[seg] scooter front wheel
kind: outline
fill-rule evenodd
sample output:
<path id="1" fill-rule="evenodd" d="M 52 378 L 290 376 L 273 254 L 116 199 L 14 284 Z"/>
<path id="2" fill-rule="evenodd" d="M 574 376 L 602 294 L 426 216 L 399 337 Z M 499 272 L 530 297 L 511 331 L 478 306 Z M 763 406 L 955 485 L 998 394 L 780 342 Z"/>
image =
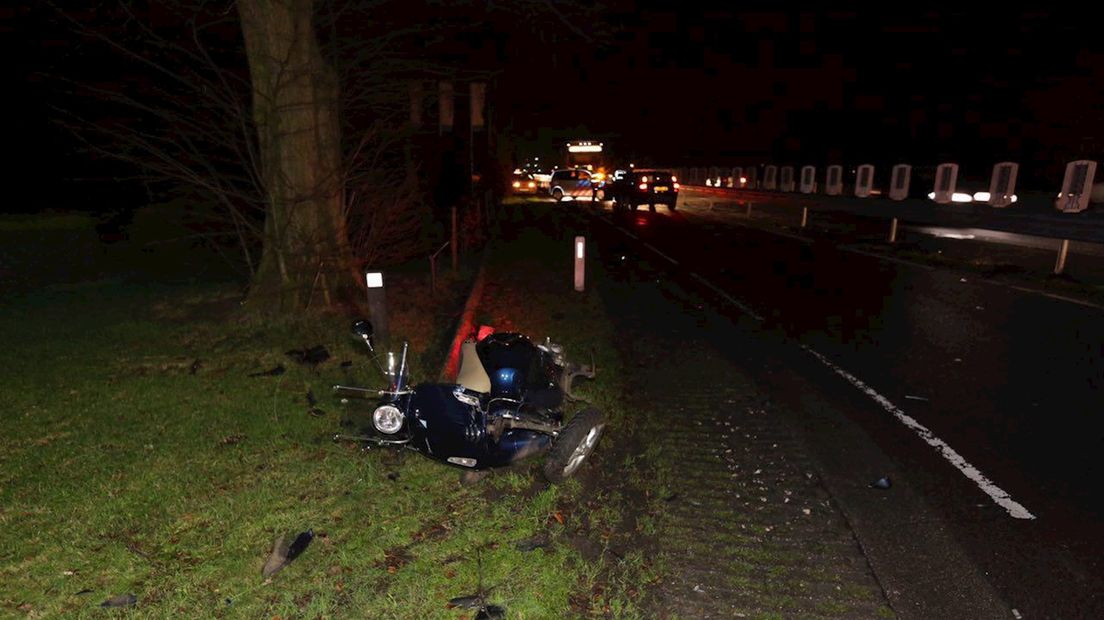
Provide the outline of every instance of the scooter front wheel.
<path id="1" fill-rule="evenodd" d="M 545 478 L 554 483 L 559 483 L 574 475 L 579 468 L 592 452 L 601 436 L 606 422 L 604 416 L 597 409 L 587 408 L 575 415 L 557 436 L 550 451 L 544 466 Z"/>

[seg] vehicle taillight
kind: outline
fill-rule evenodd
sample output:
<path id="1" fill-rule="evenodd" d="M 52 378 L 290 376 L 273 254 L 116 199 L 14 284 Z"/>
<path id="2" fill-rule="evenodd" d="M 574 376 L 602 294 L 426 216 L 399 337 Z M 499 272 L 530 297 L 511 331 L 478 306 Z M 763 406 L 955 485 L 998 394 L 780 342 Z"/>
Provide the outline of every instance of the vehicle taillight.
<path id="1" fill-rule="evenodd" d="M 516 188 L 520 188 L 520 182 L 516 181 L 513 182 L 513 187 Z"/>
<path id="2" fill-rule="evenodd" d="M 642 184 L 643 183 L 647 183 L 648 182 L 648 178 L 647 176 L 643 176 L 641 179 Z"/>
<path id="3" fill-rule="evenodd" d="M 676 176 L 672 176 L 671 179 L 672 182 L 677 184 L 677 178 Z"/>
<path id="4" fill-rule="evenodd" d="M 648 184 L 646 183 L 640 183 L 638 187 L 639 187 L 640 190 L 642 190 L 646 191 L 648 188 Z"/>
<path id="5" fill-rule="evenodd" d="M 532 181 L 528 182 L 528 187 L 530 188 L 534 188 L 536 187 L 536 183 Z"/>
<path id="6" fill-rule="evenodd" d="M 674 182 L 673 185 L 674 190 L 676 190 L 676 191 L 680 188 L 680 184 L 676 182 Z"/>

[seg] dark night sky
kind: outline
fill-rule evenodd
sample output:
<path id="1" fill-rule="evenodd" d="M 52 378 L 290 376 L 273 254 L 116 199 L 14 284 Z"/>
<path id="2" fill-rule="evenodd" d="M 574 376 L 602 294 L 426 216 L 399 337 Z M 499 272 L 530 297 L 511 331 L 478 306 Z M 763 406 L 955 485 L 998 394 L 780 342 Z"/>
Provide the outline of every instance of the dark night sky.
<path id="1" fill-rule="evenodd" d="M 891 13 L 885 11 L 743 12 L 708 10 L 684 3 L 590 5 L 547 18 L 549 27 L 531 23 L 506 39 L 499 64 L 498 116 L 519 136 L 518 155 L 534 153 L 567 136 L 604 136 L 618 155 L 670 163 L 725 164 L 772 159 L 796 164 L 867 160 L 884 163 L 906 160 L 926 164 L 947 158 L 980 167 L 1005 158 L 1023 161 L 1025 180 L 1049 174 L 1068 157 L 1099 157 L 1104 135 L 1104 46 L 1093 22 L 1070 9 L 1009 12 L 995 18 L 982 11 Z M 6 168 L 24 185 L 23 195 L 55 202 L 79 195 L 65 179 L 102 175 L 104 170 L 88 165 L 61 131 L 51 128 L 49 107 L 57 90 L 40 74 L 80 70 L 73 62 L 72 43 L 47 8 L 0 8 L 0 36 L 5 57 L 5 83 L 17 85 L 8 101 L 16 114 Z M 510 22 L 490 21 L 492 29 Z"/>
<path id="2" fill-rule="evenodd" d="M 684 10 L 636 12 L 615 18 L 623 27 L 612 45 L 601 45 L 598 55 L 578 46 L 559 69 L 566 91 L 579 93 L 571 104 L 563 107 L 558 96 L 532 102 L 539 118 L 567 117 L 566 125 L 583 125 L 597 132 L 615 134 L 611 141 L 625 152 L 670 161 L 708 162 L 771 154 L 794 163 L 820 163 L 829 158 L 891 160 L 910 158 L 927 162 L 947 157 L 984 162 L 1074 156 L 1097 157 L 1103 109 L 1104 61 L 1100 40 L 1087 20 L 1048 12 L 1012 13 L 999 18 L 983 17 L 980 11 L 898 15 L 876 12 L 754 13 L 699 12 Z"/>

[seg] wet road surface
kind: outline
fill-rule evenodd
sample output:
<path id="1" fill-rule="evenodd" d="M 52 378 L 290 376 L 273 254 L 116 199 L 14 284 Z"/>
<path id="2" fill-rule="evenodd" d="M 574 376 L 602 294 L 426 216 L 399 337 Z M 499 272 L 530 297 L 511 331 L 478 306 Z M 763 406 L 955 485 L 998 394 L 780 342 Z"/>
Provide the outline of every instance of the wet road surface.
<path id="1" fill-rule="evenodd" d="M 723 221 L 660 208 L 658 213 L 603 214 L 614 232 L 603 242 L 630 261 L 641 255 L 664 266 L 670 277 L 707 292 L 735 315 L 757 315 L 763 333 L 782 337 L 790 346 L 761 365 L 800 373 L 801 379 L 761 376 L 765 385 L 775 381 L 780 396 L 803 408 L 801 390 L 821 393 L 890 460 L 886 463 L 935 512 L 1011 608 L 1026 617 L 1100 617 L 1104 612 L 1101 554 L 1104 550 L 1104 504 L 1100 492 L 1104 469 L 1099 464 L 1104 433 L 1104 403 L 1099 391 L 1104 382 L 1104 312 L 987 283 L 955 272 L 907 266 L 841 250 L 833 244 L 780 236 Z M 810 438 L 827 443 L 838 425 L 826 415 L 821 422 L 809 421 Z M 913 421 L 958 456 L 957 463 L 896 414 Z M 863 467 L 840 456 L 840 467 Z M 821 445 L 825 457 L 833 457 L 832 446 Z M 912 535 L 902 522 L 898 536 Z"/>

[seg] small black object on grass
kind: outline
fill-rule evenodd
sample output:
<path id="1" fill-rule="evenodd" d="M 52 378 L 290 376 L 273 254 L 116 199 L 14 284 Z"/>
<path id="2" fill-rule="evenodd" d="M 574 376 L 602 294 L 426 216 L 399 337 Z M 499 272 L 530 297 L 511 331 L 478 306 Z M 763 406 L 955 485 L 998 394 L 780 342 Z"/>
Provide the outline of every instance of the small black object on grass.
<path id="1" fill-rule="evenodd" d="M 307 531 L 299 534 L 289 547 L 287 553 L 287 559 L 289 562 L 297 558 L 310 544 L 314 536 L 313 529 L 308 529 Z"/>
<path id="2" fill-rule="evenodd" d="M 284 374 L 286 370 L 282 365 L 278 365 L 273 368 L 267 371 L 252 373 L 247 376 L 252 377 L 277 376 Z"/>
<path id="3" fill-rule="evenodd" d="M 506 617 L 504 608 L 496 605 L 488 605 L 480 609 L 479 613 L 475 616 L 475 620 L 505 620 Z"/>
<path id="4" fill-rule="evenodd" d="M 448 608 L 475 609 L 482 608 L 485 604 L 483 597 L 477 594 L 478 595 L 472 595 L 455 597 L 449 600 L 446 606 Z"/>
<path id="5" fill-rule="evenodd" d="M 124 594 L 111 597 L 102 602 L 100 606 L 107 608 L 128 607 L 136 604 L 137 600 L 136 596 L 132 594 Z"/>
<path id="6" fill-rule="evenodd" d="M 531 552 L 537 549 L 547 547 L 550 545 L 550 537 L 545 533 L 541 533 L 520 541 L 515 544 L 515 548 L 519 551 L 524 552 Z"/>
<path id="7" fill-rule="evenodd" d="M 313 530 L 309 529 L 297 535 L 290 545 L 284 546 L 285 537 L 281 536 L 277 538 L 272 551 L 262 570 L 262 576 L 268 578 L 274 575 L 295 559 L 308 547 L 314 536 Z"/>
<path id="8" fill-rule="evenodd" d="M 189 372 L 190 375 L 195 375 L 202 365 L 202 362 L 199 358 L 193 361 L 190 367 Z"/>
<path id="9" fill-rule="evenodd" d="M 287 351 L 285 354 L 300 364 L 309 365 L 313 367 L 327 361 L 330 357 L 328 350 L 322 345 L 318 345 L 305 349 L 295 349 Z"/>

